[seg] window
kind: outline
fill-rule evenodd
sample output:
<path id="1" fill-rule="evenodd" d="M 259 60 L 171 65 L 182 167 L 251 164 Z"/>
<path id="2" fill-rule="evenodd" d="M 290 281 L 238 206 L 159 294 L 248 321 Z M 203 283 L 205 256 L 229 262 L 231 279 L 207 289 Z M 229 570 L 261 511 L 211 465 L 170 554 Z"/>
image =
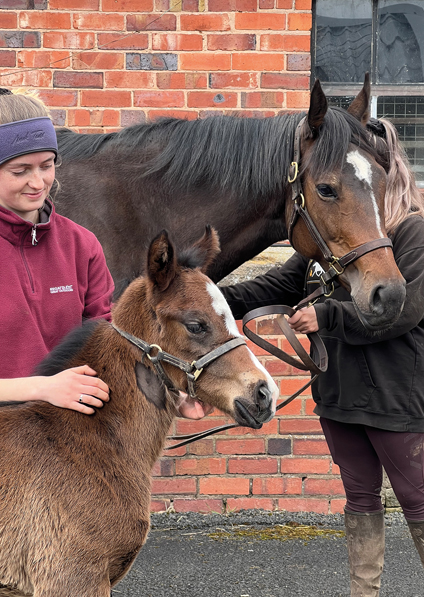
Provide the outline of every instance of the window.
<path id="1" fill-rule="evenodd" d="M 313 8 L 314 20 L 312 43 L 312 78 L 319 78 L 331 103 L 346 107 L 362 86 L 365 72 L 370 71 L 372 87 L 372 98 L 371 109 L 373 117 L 387 117 L 395 124 L 412 165 L 419 186 L 424 186 L 424 0 L 400 3 L 392 0 L 353 0 L 341 2 L 337 0 L 315 0 Z"/>

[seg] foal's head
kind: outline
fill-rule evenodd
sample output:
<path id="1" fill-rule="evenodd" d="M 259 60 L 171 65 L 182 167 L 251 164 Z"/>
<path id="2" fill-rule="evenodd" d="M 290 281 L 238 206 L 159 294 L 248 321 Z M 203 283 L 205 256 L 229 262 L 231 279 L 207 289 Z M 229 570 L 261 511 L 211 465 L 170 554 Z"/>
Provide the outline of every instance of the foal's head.
<path id="1" fill-rule="evenodd" d="M 377 152 L 364 125 L 369 120 L 370 76 L 366 75 L 364 86 L 347 111 L 336 108 L 328 108 L 327 100 L 317 80 L 311 93 L 310 107 L 301 132 L 301 159 L 302 181 L 306 207 L 320 233 L 335 257 L 340 257 L 367 242 L 387 236 L 384 223 L 384 200 L 388 165 Z M 350 292 L 364 325 L 370 329 L 382 329 L 394 323 L 402 310 L 405 296 L 405 282 L 396 265 L 391 248 L 383 247 L 366 254 L 347 267 L 339 280 Z M 293 230 L 292 238 L 295 248 L 304 255 L 319 261 L 326 270 L 329 266 L 323 259 L 322 253 L 312 239 L 303 221 L 299 218 Z"/>
<path id="2" fill-rule="evenodd" d="M 192 363 L 233 339 L 241 337 L 231 312 L 219 289 L 204 273 L 219 251 L 218 234 L 208 226 L 204 236 L 189 249 L 177 255 L 166 231 L 159 234 L 150 245 L 147 261 L 146 276 L 133 282 L 120 299 L 114 311 L 113 321 L 124 330 L 142 338 L 148 343 L 158 345 L 162 351 L 179 358 L 188 363 Z M 197 399 L 212 405 L 231 416 L 241 425 L 257 428 L 274 416 L 278 389 L 271 377 L 243 342 L 215 359 L 205 367 L 195 382 L 195 391 Z M 167 362 L 162 362 L 166 374 L 175 389 L 189 392 L 188 381 L 185 372 Z M 153 348 L 155 354 L 159 348 Z"/>

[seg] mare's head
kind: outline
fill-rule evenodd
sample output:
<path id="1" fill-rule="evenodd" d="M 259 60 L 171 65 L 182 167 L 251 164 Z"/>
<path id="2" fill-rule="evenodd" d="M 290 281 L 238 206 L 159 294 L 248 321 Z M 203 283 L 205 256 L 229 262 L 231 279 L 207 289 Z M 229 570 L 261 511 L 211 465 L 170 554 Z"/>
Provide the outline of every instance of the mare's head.
<path id="1" fill-rule="evenodd" d="M 306 208 L 334 257 L 340 257 L 367 242 L 386 237 L 384 218 L 384 200 L 388 165 L 377 152 L 364 125 L 369 118 L 370 82 L 367 74 L 363 88 L 347 110 L 328 108 L 327 100 L 317 80 L 311 93 L 310 107 L 301 131 L 301 177 Z M 350 264 L 339 278 L 341 283 L 349 290 L 360 318 L 367 329 L 377 331 L 391 326 L 400 315 L 405 297 L 405 282 L 397 267 L 390 247 L 382 247 L 366 254 Z M 323 258 L 323 254 L 312 239 L 303 221 L 299 217 L 292 232 L 292 242 L 299 252 L 321 263 L 325 270 L 329 265 Z M 288 213 L 293 208 L 289 204 Z"/>
<path id="2" fill-rule="evenodd" d="M 113 321 L 119 327 L 151 344 L 158 345 L 162 351 L 189 363 L 193 363 L 233 339 L 242 338 L 229 308 L 219 289 L 204 273 L 219 252 L 218 234 L 208 226 L 204 235 L 192 247 L 177 255 L 166 231 L 161 232 L 151 243 L 147 259 L 146 276 L 133 282 L 123 294 L 113 312 Z M 210 404 L 232 417 L 240 425 L 257 428 L 271 419 L 275 412 L 278 389 L 271 377 L 243 342 L 207 364 L 195 382 L 196 398 L 205 403 Z M 166 374 L 175 389 L 189 392 L 188 381 L 185 373 L 176 366 L 161 361 Z M 154 348 L 152 353 L 157 354 L 158 349 Z"/>

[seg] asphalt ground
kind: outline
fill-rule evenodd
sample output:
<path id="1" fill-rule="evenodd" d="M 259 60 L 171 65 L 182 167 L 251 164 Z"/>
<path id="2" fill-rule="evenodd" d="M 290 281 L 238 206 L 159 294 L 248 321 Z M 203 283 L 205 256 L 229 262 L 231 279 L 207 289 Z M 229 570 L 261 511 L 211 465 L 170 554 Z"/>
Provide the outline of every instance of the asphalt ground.
<path id="1" fill-rule="evenodd" d="M 271 513 L 254 510 L 227 515 L 211 514 L 153 514 L 151 530 L 147 541 L 128 575 L 112 590 L 112 597 L 284 597 L 301 595 L 305 597 L 350 597 L 343 519 L 341 515 L 296 514 L 283 512 Z M 402 515 L 398 512 L 386 515 L 386 557 L 380 597 L 424 597 L 424 571 Z M 287 538 L 287 531 L 293 537 Z"/>

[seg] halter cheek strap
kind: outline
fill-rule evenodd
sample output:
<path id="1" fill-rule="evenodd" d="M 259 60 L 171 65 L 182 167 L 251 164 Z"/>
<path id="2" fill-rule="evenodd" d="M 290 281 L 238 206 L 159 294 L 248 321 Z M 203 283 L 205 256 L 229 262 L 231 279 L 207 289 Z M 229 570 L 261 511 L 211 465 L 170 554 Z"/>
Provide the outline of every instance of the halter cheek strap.
<path id="1" fill-rule="evenodd" d="M 0 165 L 16 157 L 28 154 L 44 151 L 52 151 L 57 157 L 58 149 L 56 134 L 52 121 L 47 117 L 40 117 L 17 121 L 0 125 Z"/>

